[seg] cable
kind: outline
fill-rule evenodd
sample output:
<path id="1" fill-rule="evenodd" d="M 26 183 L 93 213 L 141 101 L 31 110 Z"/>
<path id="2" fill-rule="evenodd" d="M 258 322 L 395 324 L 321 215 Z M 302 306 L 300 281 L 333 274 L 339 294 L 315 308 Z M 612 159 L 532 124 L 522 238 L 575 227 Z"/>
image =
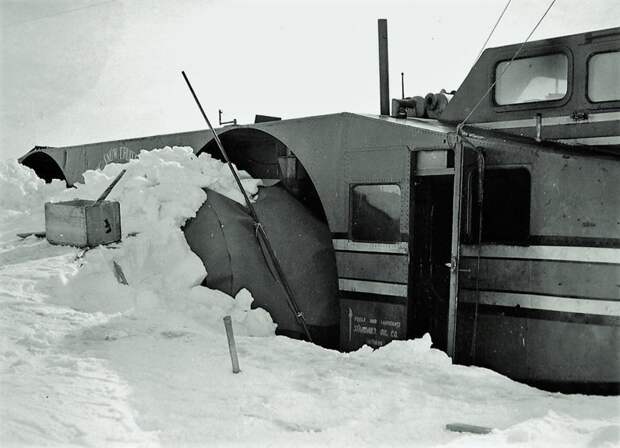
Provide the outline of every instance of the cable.
<path id="1" fill-rule="evenodd" d="M 494 32 L 499 24 L 510 4 L 512 0 L 508 0 L 504 8 L 492 29 L 491 30 L 487 38 L 481 48 L 475 60 L 474 64 L 475 64 L 482 54 Z"/>
<path id="2" fill-rule="evenodd" d="M 80 7 L 64 10 L 60 11 L 56 13 L 44 16 L 13 23 L 6 25 L 8 28 L 29 23 L 47 19 L 81 10 L 87 9 L 115 2 L 116 0 L 109 0 L 101 2 L 87 5 Z"/>
<path id="3" fill-rule="evenodd" d="M 470 356 L 472 363 L 475 363 L 476 355 L 476 347 L 478 320 L 480 297 L 480 272 L 482 245 L 483 221 L 484 191 L 485 163 L 484 153 L 480 149 L 477 153 L 478 185 L 477 192 L 478 218 L 477 241 L 476 273 L 475 288 L 474 322 L 472 328 L 472 336 L 470 350 Z"/>
<path id="4" fill-rule="evenodd" d="M 557 0 L 552 0 L 544 13 L 540 18 L 536 24 L 523 42 L 514 54 L 504 69 L 482 96 L 476 104 L 465 118 L 457 127 L 457 133 L 460 131 L 467 121 L 474 113 L 496 84 L 501 79 L 508 69 L 512 63 L 521 52 L 525 45 L 527 43 L 542 21 L 551 9 Z"/>

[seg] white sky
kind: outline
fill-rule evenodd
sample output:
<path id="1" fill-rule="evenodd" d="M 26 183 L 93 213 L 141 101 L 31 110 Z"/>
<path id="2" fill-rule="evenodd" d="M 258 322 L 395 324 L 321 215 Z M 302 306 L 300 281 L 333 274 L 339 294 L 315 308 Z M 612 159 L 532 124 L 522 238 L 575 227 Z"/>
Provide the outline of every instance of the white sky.
<path id="1" fill-rule="evenodd" d="M 205 128 L 203 121 L 179 73 L 185 69 L 214 125 L 217 121 L 217 108 L 224 109 L 224 119 L 236 118 L 242 123 L 252 122 L 256 113 L 286 118 L 344 111 L 379 113 L 378 85 L 377 18 L 388 18 L 391 97 L 400 97 L 400 71 L 405 72 L 406 95 L 420 95 L 459 87 L 506 0 L 434 0 L 384 1 L 323 0 L 305 1 L 193 0 L 161 1 L 149 0 L 0 0 L 0 13 L 2 25 L 0 87 L 1 92 L 0 159 L 20 156 L 35 145 L 60 146 Z M 532 39 L 543 38 L 617 26 L 620 22 L 620 2 L 616 0 L 558 0 Z M 514 0 L 488 46 L 515 43 L 525 38 L 551 0 Z"/>

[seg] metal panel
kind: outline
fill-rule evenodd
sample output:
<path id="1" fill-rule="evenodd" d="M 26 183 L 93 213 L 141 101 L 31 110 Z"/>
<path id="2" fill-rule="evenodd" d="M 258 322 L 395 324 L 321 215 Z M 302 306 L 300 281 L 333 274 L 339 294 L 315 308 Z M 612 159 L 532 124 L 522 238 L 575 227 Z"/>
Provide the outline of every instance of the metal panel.
<path id="1" fill-rule="evenodd" d="M 620 379 L 620 326 L 567 320 L 561 320 L 557 317 L 563 313 L 521 309 L 517 314 L 505 313 L 506 308 L 480 307 L 476 348 L 477 360 L 484 363 L 485 367 L 493 369 L 517 380 L 533 382 L 540 381 L 551 381 L 557 384 L 564 382 L 575 382 L 584 385 L 596 383 L 617 383 Z M 461 304 L 459 308 L 459 321 L 458 358 L 459 362 L 473 362 L 469 358 L 471 343 L 471 323 L 473 319 L 473 306 Z"/>
<path id="2" fill-rule="evenodd" d="M 620 188 L 616 180 L 620 177 L 620 165 L 617 159 L 575 154 L 571 155 L 546 149 L 531 148 L 519 143 L 476 140 L 485 151 L 486 167 L 490 169 L 506 167 L 520 164 L 530 169 L 531 179 L 531 195 L 530 234 L 537 239 L 544 238 L 548 239 L 562 237 L 565 241 L 562 245 L 575 245 L 569 240 L 620 239 L 620 228 L 616 211 L 620 209 Z"/>
<path id="3" fill-rule="evenodd" d="M 620 265 L 519 259 L 495 259 L 481 258 L 480 263 L 479 288 L 483 290 L 494 290 L 562 296 L 603 299 L 620 299 L 618 283 L 620 276 Z M 460 284 L 461 288 L 475 289 L 477 273 L 476 268 L 477 262 L 475 258 L 466 258 L 461 260 L 461 269 Z"/>
<path id="4" fill-rule="evenodd" d="M 592 383 L 612 383 L 620 381 L 620 327 L 616 326 L 595 325 L 534 319 L 529 319 L 527 323 L 527 338 L 529 342 L 526 346 L 528 370 L 528 377 L 533 380 L 560 381 L 570 381 Z"/>
<path id="5" fill-rule="evenodd" d="M 345 181 L 350 183 L 361 182 L 388 182 L 398 183 L 407 178 L 409 152 L 405 145 L 401 147 L 390 147 L 367 150 L 350 151 L 345 153 L 344 157 L 345 169 Z"/>
<path id="6" fill-rule="evenodd" d="M 336 252 L 336 258 L 339 276 L 348 278 L 387 282 L 401 283 L 406 284 L 408 281 L 408 257 L 401 255 L 371 253 L 341 252 Z"/>

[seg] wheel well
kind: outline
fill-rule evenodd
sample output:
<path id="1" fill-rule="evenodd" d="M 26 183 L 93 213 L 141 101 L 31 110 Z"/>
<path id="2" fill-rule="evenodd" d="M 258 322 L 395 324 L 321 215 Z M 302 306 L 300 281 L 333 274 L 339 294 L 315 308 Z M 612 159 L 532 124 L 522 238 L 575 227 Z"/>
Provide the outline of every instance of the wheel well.
<path id="1" fill-rule="evenodd" d="M 280 180 L 286 189 L 301 202 L 318 218 L 327 223 L 326 215 L 321 201 L 313 181 L 303 165 L 291 149 L 271 134 L 255 129 L 235 128 L 218 135 L 231 162 L 235 164 L 238 169 L 247 171 L 251 176 L 255 178 Z M 224 160 L 214 139 L 213 139 L 200 149 L 197 154 L 206 153 L 219 160 Z"/>
<path id="2" fill-rule="evenodd" d="M 34 170 L 37 175 L 47 183 L 51 183 L 55 179 L 61 180 L 66 182 L 67 181 L 63 171 L 53 157 L 43 152 L 36 152 L 24 158 L 21 162 L 23 165 Z"/>

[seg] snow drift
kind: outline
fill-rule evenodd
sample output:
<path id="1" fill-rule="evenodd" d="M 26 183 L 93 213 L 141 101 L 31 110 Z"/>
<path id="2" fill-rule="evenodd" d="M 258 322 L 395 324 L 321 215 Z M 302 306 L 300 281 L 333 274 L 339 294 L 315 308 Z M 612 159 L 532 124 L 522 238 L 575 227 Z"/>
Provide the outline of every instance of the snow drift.
<path id="1" fill-rule="evenodd" d="M 44 184 L 30 171 L 13 161 L 0 164 L 0 445 L 5 446 L 53 445 L 58 446 L 475 446 L 618 446 L 620 422 L 618 397 L 569 396 L 544 392 L 512 381 L 486 369 L 453 365 L 445 353 L 432 349 L 430 339 L 396 341 L 376 351 L 366 347 L 349 354 L 326 350 L 305 342 L 274 336 L 275 326 L 266 311 L 251 308 L 251 292 L 242 290 L 236 298 L 199 286 L 206 274 L 201 260 L 191 252 L 179 227 L 205 202 L 204 186 L 238 201 L 242 199 L 226 166 L 208 156 L 195 157 L 190 148 L 166 148 L 143 153 L 126 165 L 109 165 L 102 171 L 87 171 L 84 183 L 67 190 L 62 183 Z M 95 199 L 123 167 L 128 171 L 109 198 L 121 202 L 123 242 L 86 251 L 53 245 L 32 236 L 20 241 L 14 233 L 43 230 L 43 203 L 48 200 Z M 242 372 L 232 375 L 221 317 L 227 313 L 233 315 Z M 459 434 L 445 431 L 445 423 L 459 422 L 496 428 L 488 435 Z M 121 265 L 130 285 L 120 285 L 113 274 L 112 261 Z M 258 181 L 243 175 L 244 187 L 254 196 Z"/>
<path id="2" fill-rule="evenodd" d="M 47 200 L 96 199 L 124 167 L 128 172 L 107 199 L 121 202 L 123 243 L 95 248 L 78 254 L 69 271 L 39 285 L 52 296 L 51 301 L 83 311 L 124 312 L 134 313 L 165 309 L 193 311 L 209 308 L 207 315 L 216 320 L 238 308 L 246 311 L 246 315 L 237 321 L 240 333 L 273 334 L 274 324 L 263 310 L 248 311 L 252 298 L 246 290 L 237 301 L 218 292 L 199 286 L 207 274 L 200 259 L 192 253 L 180 229 L 187 219 L 192 217 L 207 197 L 202 187 L 207 187 L 236 201 L 243 202 L 243 198 L 230 174 L 228 167 L 207 155 L 195 157 L 191 148 L 174 148 L 142 152 L 138 159 L 130 161 L 127 165 L 108 164 L 103 171 L 89 171 L 84 174 L 85 182 L 72 189 L 59 189 L 59 184 L 46 185 L 34 176 L 32 172 L 14 164 L 5 165 L 1 183 L 12 188 L 3 203 L 16 221 L 23 223 L 19 218 L 28 217 L 28 225 L 40 229 L 44 228 L 41 204 Z M 252 195 L 256 194 L 260 181 L 252 179 L 242 171 L 241 178 L 245 189 Z M 114 275 L 113 262 L 121 266 L 128 281 L 129 286 L 119 284 Z"/>

